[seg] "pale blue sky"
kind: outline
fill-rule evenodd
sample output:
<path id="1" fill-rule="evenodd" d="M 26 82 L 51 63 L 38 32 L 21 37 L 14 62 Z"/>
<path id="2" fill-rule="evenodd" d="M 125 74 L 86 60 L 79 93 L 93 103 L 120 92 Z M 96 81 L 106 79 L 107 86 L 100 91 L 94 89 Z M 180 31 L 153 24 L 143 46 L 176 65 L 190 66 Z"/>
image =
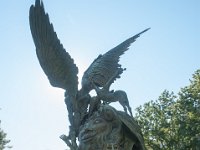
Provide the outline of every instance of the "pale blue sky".
<path id="1" fill-rule="evenodd" d="M 64 0 L 52 1 L 44 0 L 45 9 L 48 13 L 60 40 L 63 44 L 66 50 L 71 54 L 79 68 L 81 77 L 83 72 L 98 54 L 104 53 L 131 36 L 151 26 L 151 29 L 140 37 L 121 58 L 121 62 L 122 66 L 127 68 L 121 79 L 114 83 L 112 89 L 122 89 L 126 91 L 128 95 L 130 103 L 133 109 L 152 99 L 156 99 L 165 88 L 176 92 L 182 87 L 188 84 L 191 77 L 195 70 L 200 69 L 200 0 L 171 0 L 161 1 L 155 0 L 149 1 L 123 0 L 78 0 L 74 1 Z M 67 112 L 64 102 L 64 90 L 51 87 L 45 75 L 40 67 L 35 53 L 35 49 L 30 32 L 28 18 L 30 5 L 34 3 L 34 0 L 23 0 L 19 1 L 13 0 L 3 0 L 0 6 L 0 16 L 1 20 L 0 27 L 0 43 L 1 47 L 0 64 L 1 71 L 0 78 L 0 89 L 1 93 L 0 104 L 0 119 L 2 123 L 1 127 L 7 132 L 14 150 L 63 150 L 67 147 L 59 138 L 60 135 L 68 132 L 68 123 Z M 118 105 L 114 105 L 119 109 L 122 108 Z"/>

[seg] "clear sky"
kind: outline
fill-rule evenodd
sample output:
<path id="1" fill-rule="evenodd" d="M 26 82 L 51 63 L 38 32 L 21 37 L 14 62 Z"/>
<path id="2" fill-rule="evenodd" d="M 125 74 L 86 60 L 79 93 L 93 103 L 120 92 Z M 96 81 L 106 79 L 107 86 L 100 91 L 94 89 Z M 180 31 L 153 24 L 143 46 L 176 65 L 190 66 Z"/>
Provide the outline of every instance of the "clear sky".
<path id="1" fill-rule="evenodd" d="M 106 52 L 126 39 L 151 26 L 151 29 L 140 37 L 121 58 L 121 62 L 122 66 L 128 68 L 123 74 L 121 79 L 116 81 L 112 86 L 112 89 L 121 89 L 127 92 L 132 110 L 148 101 L 156 99 L 165 88 L 176 93 L 182 87 L 188 84 L 191 77 L 195 70 L 200 69 L 200 0 L 175 0 L 160 1 L 152 0 L 147 1 L 125 0 L 75 0 L 77 1 L 62 0 L 52 1 L 48 0 L 44 0 L 45 9 L 49 13 L 50 19 L 53 24 L 58 36 L 65 48 L 75 60 L 75 63 L 79 66 L 80 76 L 82 76 L 83 72 L 98 55 Z M 13 146 L 13 150 L 63 150 L 67 147 L 59 137 L 62 133 L 68 134 L 68 125 L 67 111 L 64 102 L 64 91 L 60 89 L 51 87 L 47 79 L 40 66 L 35 53 L 35 49 L 30 31 L 28 18 L 30 5 L 34 3 L 34 0 L 3 0 L 0 6 L 0 45 L 1 49 L 0 62 L 1 73 L 0 74 L 0 109 L 0 120 L 2 121 L 1 128 L 5 130 Z M 117 109 L 121 109 L 121 106 L 116 104 Z"/>

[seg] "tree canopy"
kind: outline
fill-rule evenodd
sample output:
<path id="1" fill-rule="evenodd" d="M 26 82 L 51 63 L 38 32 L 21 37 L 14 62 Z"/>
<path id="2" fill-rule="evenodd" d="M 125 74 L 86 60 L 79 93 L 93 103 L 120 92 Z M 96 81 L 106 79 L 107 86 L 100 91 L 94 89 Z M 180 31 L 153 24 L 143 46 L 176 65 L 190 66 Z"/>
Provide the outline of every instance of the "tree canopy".
<path id="1" fill-rule="evenodd" d="M 0 128 L 0 150 L 2 150 L 6 148 L 7 147 L 8 148 L 12 148 L 9 146 L 6 145 L 11 141 L 6 139 L 7 134 L 1 129 L 1 126 Z M 1 125 L 1 120 L 0 123 Z"/>
<path id="2" fill-rule="evenodd" d="M 175 149 L 184 150 L 190 149 L 195 150 L 200 147 L 200 70 L 198 70 L 193 74 L 193 78 L 190 81 L 190 85 L 181 88 L 179 93 L 175 95 L 174 93 L 166 90 L 162 93 L 157 100 L 148 102 L 141 106 L 136 109 L 136 115 L 135 117 L 142 129 L 147 149 L 151 149 L 156 150 L 160 149 L 169 150 Z"/>

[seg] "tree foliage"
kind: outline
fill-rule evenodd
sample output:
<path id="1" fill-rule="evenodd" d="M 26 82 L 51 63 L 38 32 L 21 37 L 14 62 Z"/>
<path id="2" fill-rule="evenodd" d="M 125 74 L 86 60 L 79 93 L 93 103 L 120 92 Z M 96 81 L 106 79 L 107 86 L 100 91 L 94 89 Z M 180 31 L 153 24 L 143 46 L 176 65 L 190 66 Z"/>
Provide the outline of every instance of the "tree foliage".
<path id="1" fill-rule="evenodd" d="M 12 148 L 9 146 L 6 145 L 11 141 L 6 139 L 7 134 L 0 128 L 0 150 L 2 150 L 6 148 L 7 147 L 8 148 Z M 1 124 L 1 120 L 0 122 Z"/>
<path id="2" fill-rule="evenodd" d="M 147 149 L 151 149 L 156 150 L 160 149 L 167 150 L 177 150 L 175 149 L 184 150 L 195 150 L 200 147 L 200 70 L 197 70 L 194 74 L 192 80 L 190 80 L 190 85 L 189 85 L 179 90 L 181 91 L 176 95 L 172 92 L 166 90 L 161 94 L 157 100 L 148 102 L 141 106 L 136 109 L 137 112 L 135 116 L 138 122 L 142 129 Z"/>

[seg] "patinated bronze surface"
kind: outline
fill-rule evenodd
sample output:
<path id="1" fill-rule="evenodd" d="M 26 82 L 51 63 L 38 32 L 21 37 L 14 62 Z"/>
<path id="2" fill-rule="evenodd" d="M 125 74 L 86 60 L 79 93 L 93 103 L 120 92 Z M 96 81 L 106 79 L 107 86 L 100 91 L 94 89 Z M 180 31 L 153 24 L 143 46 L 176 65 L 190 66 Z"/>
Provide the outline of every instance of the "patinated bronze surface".
<path id="1" fill-rule="evenodd" d="M 45 12 L 43 4 L 40 0 L 36 0 L 35 4 L 30 7 L 29 17 L 31 33 L 36 47 L 36 53 L 41 66 L 48 78 L 52 86 L 64 89 L 65 91 L 65 103 L 67 107 L 70 125 L 69 129 L 70 129 L 68 136 L 62 135 L 61 137 L 71 150 L 116 150 L 114 149 L 123 150 L 134 150 L 132 149 L 145 150 L 142 135 L 140 131 L 140 128 L 134 120 L 132 115 L 132 111 L 125 91 L 119 90 L 118 91 L 110 90 L 110 85 L 122 74 L 124 70 L 119 63 L 119 58 L 140 35 L 148 30 L 147 29 L 126 40 L 117 46 L 102 55 L 100 55 L 95 59 L 84 73 L 81 84 L 82 88 L 78 91 L 78 69 L 70 55 L 64 48 L 57 36 L 52 24 L 50 23 L 49 16 Z M 124 107 L 124 112 L 118 111 L 109 105 L 111 102 L 115 102 L 117 101 Z M 92 96 L 88 93 L 93 89 L 96 91 L 96 95 Z M 79 144 L 76 143 L 78 138 Z"/>
<path id="2" fill-rule="evenodd" d="M 78 136 L 80 144 L 78 150 L 95 150 L 93 149 L 100 150 L 129 150 L 136 149 L 140 150 L 145 149 L 143 143 L 143 139 L 142 135 L 140 131 L 140 128 L 132 117 L 123 112 L 119 111 L 118 111 L 112 107 L 106 104 L 101 104 L 98 110 L 93 113 L 84 123 L 80 128 L 79 136 Z"/>

